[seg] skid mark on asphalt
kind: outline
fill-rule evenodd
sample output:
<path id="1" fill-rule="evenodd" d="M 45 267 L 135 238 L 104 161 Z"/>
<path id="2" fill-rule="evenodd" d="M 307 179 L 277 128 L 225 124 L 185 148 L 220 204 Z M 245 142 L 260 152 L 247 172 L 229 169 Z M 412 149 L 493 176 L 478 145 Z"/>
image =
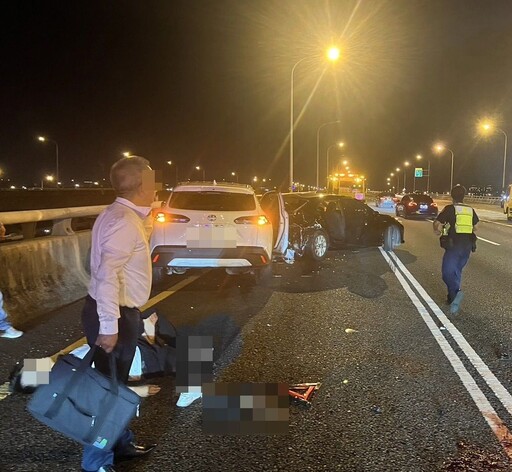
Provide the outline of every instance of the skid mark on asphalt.
<path id="1" fill-rule="evenodd" d="M 148 309 L 192 283 L 204 274 L 190 276 L 169 288 L 161 292 L 149 300 L 144 306 L 140 308 L 142 312 Z M 83 337 L 56 353 L 49 357 L 56 363 L 58 356 L 66 354 L 81 346 L 86 343 L 86 338 Z M 9 382 L 5 382 L 4 384 L 0 384 L 0 401 L 10 395 L 9 388 Z"/>
<path id="2" fill-rule="evenodd" d="M 506 454 L 512 459 L 512 434 L 496 412 L 483 392 L 478 386 L 475 380 L 464 366 L 462 361 L 450 345 L 445 336 L 435 322 L 423 303 L 417 296 L 412 287 L 416 289 L 426 304 L 450 334 L 487 384 L 509 413 L 512 413 L 512 397 L 469 344 L 462 335 L 393 252 L 387 253 L 381 248 L 379 248 L 384 258 L 411 300 L 458 376 L 484 418 L 498 439 Z"/>

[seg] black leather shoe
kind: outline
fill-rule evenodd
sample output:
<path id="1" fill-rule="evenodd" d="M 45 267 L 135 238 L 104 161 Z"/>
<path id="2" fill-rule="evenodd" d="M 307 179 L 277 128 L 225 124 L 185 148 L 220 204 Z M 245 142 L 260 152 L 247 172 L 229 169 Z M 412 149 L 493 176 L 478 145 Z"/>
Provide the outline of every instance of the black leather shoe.
<path id="1" fill-rule="evenodd" d="M 139 445 L 132 442 L 128 445 L 115 451 L 115 460 L 126 460 L 130 459 L 144 456 L 154 449 L 158 445 L 156 444 Z"/>

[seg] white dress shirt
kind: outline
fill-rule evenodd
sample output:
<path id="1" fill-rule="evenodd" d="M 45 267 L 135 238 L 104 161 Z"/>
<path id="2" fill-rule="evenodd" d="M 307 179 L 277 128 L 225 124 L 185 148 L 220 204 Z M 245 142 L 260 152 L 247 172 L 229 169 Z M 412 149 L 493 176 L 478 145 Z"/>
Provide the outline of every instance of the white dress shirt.
<path id="1" fill-rule="evenodd" d="M 108 335 L 118 333 L 118 319 L 120 315 L 120 306 L 133 308 L 140 307 L 146 303 L 150 295 L 152 270 L 147 231 L 144 224 L 144 220 L 150 212 L 150 207 L 139 207 L 126 199 L 119 197 L 99 215 L 93 227 L 92 234 L 91 261 L 91 279 L 88 293 L 96 301 L 100 324 L 99 333 Z"/>

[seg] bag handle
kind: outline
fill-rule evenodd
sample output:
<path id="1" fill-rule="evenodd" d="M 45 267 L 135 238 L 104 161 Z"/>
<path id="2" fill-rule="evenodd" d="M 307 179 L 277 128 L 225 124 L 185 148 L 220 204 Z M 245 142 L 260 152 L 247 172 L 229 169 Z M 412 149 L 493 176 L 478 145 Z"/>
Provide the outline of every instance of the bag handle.
<path id="1" fill-rule="evenodd" d="M 77 368 L 65 386 L 63 390 L 56 398 L 46 412 L 44 416 L 50 419 L 54 418 L 62 406 L 64 402 L 69 396 L 73 388 L 77 383 L 79 379 L 92 364 L 95 352 L 98 346 L 94 345 L 82 360 Z M 119 392 L 119 385 L 117 377 L 117 370 L 116 368 L 114 354 L 110 352 L 109 357 L 109 364 L 111 373 L 110 380 L 110 390 L 114 396 L 118 396 Z"/>

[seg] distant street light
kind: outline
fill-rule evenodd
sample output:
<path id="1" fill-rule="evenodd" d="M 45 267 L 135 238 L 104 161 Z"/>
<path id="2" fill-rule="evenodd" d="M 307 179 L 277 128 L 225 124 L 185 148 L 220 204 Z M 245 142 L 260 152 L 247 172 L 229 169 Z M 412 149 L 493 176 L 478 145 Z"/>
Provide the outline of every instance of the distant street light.
<path id="1" fill-rule="evenodd" d="M 56 161 L 55 176 L 57 184 L 57 188 L 58 188 L 59 180 L 59 158 L 58 143 L 54 140 L 50 138 L 42 136 L 39 136 L 37 139 L 42 142 L 46 142 L 47 141 L 51 142 L 55 145 L 56 155 Z"/>
<path id="2" fill-rule="evenodd" d="M 340 149 L 344 147 L 344 142 L 338 142 L 328 147 L 326 155 L 326 167 L 327 173 L 326 171 L 327 181 L 327 186 L 329 181 L 328 179 L 330 171 L 330 156 L 329 152 L 331 148 L 336 147 L 340 148 Z M 343 161 L 346 162 L 348 161 Z"/>
<path id="3" fill-rule="evenodd" d="M 335 120 L 337 121 L 333 121 L 322 124 L 317 130 L 317 149 L 316 170 L 316 184 L 317 190 L 319 187 L 319 165 L 320 145 L 320 130 L 324 127 L 328 125 L 333 124 L 340 123 L 340 120 Z"/>
<path id="4" fill-rule="evenodd" d="M 408 161 L 405 161 L 404 164 L 404 192 L 407 193 L 406 184 L 406 171 L 405 167 L 408 167 L 410 165 Z"/>
<path id="5" fill-rule="evenodd" d="M 486 120 L 487 121 L 480 122 L 479 127 L 480 132 L 485 135 L 489 135 L 496 131 L 500 132 L 505 136 L 504 147 L 503 167 L 502 176 L 502 190 L 506 189 L 505 188 L 506 178 L 506 169 L 507 151 L 507 147 L 508 137 L 504 130 L 496 126 L 494 122 Z"/>
<path id="6" fill-rule="evenodd" d="M 434 147 L 434 151 L 439 154 L 441 154 L 445 151 L 449 151 L 451 154 L 451 168 L 450 187 L 450 191 L 453 187 L 453 178 L 454 158 L 454 154 L 452 150 L 445 147 L 445 145 L 441 143 L 437 143 Z"/>
<path id="7" fill-rule="evenodd" d="M 401 169 L 400 168 L 396 168 L 395 170 L 397 174 L 397 192 L 401 193 L 400 187 L 399 184 L 399 173 Z"/>
<path id="8" fill-rule="evenodd" d="M 196 166 L 195 169 L 199 171 L 202 170 L 203 181 L 207 180 L 205 178 L 205 171 L 204 167 L 198 166 Z"/>
<path id="9" fill-rule="evenodd" d="M 175 172 L 175 185 L 179 184 L 178 183 L 178 166 L 175 164 L 170 160 L 166 162 L 168 165 L 172 167 L 174 164 Z"/>
<path id="10" fill-rule="evenodd" d="M 310 57 L 304 57 L 295 63 L 291 71 L 291 81 L 290 104 L 290 160 L 289 164 L 290 168 L 290 190 L 293 191 L 294 171 L 293 166 L 294 168 L 294 73 L 296 68 L 300 63 L 309 58 Z M 332 47 L 328 49 L 326 56 L 328 60 L 332 62 L 336 62 L 340 56 L 340 49 L 336 47 Z"/>
<path id="11" fill-rule="evenodd" d="M 329 155 L 329 151 L 334 147 L 338 147 L 339 149 L 344 148 L 342 147 L 346 144 L 340 141 L 334 144 L 333 144 L 327 148 L 326 161 L 327 179 L 326 177 L 327 185 L 327 190 L 329 190 L 329 174 L 330 170 Z M 342 161 L 345 163 L 348 161 Z M 348 170 L 348 167 L 346 167 L 346 170 Z"/>
<path id="12" fill-rule="evenodd" d="M 54 180 L 54 176 L 52 175 L 47 175 L 42 179 L 41 180 L 41 190 L 44 189 L 44 181 L 51 182 L 55 181 Z"/>
<path id="13" fill-rule="evenodd" d="M 238 184 L 239 180 L 238 175 L 236 172 L 231 172 L 231 176 L 236 177 L 236 181 Z"/>
<path id="14" fill-rule="evenodd" d="M 429 193 L 430 185 L 430 171 L 431 165 L 430 160 L 428 160 L 427 179 L 426 192 Z M 423 158 L 423 156 L 419 154 L 417 154 L 416 157 L 417 160 L 422 160 Z M 415 184 L 416 178 L 416 174 L 414 174 L 414 192 L 416 189 Z M 422 169 L 423 171 L 423 167 L 422 165 Z"/>

